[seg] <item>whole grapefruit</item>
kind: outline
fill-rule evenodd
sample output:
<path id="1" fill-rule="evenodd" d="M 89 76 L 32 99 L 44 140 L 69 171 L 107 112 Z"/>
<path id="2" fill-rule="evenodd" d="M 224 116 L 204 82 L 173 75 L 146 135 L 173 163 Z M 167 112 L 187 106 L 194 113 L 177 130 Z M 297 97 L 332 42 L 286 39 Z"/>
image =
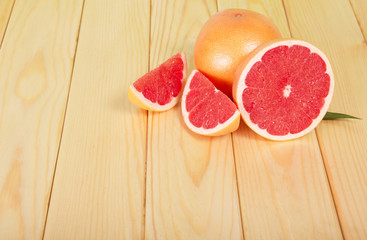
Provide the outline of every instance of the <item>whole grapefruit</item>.
<path id="1" fill-rule="evenodd" d="M 275 25 L 270 19 L 263 15 L 249 10 L 239 9 L 228 9 L 219 12 L 212 16 L 204 25 L 198 35 L 194 49 L 194 60 L 196 68 L 207 76 L 213 82 L 216 87 L 230 97 L 232 96 L 232 84 L 235 72 L 240 62 L 251 52 L 260 45 L 270 40 L 274 39 L 281 38 L 281 34 Z"/>

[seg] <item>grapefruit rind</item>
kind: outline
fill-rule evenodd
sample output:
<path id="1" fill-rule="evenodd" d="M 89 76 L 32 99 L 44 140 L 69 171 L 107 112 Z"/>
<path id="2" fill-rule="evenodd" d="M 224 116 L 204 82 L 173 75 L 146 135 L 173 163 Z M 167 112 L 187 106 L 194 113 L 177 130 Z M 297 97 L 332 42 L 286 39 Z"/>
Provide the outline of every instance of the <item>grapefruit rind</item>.
<path id="1" fill-rule="evenodd" d="M 289 140 L 301 137 L 305 135 L 314 129 L 320 122 L 323 118 L 327 111 L 331 101 L 333 95 L 334 87 L 334 77 L 330 62 L 324 53 L 320 50 L 311 44 L 307 42 L 301 40 L 293 39 L 283 39 L 281 40 L 277 39 L 268 42 L 260 46 L 253 51 L 239 66 L 236 72 L 233 87 L 233 94 L 234 100 L 241 114 L 241 116 L 245 123 L 254 131 L 260 135 L 268 139 L 273 140 Z M 253 123 L 250 119 L 250 114 L 245 110 L 244 105 L 242 101 L 242 94 L 245 88 L 247 87 L 245 81 L 247 74 L 255 63 L 261 60 L 262 56 L 269 50 L 279 46 L 286 46 L 299 45 L 304 46 L 310 49 L 311 53 L 316 53 L 322 58 L 326 65 L 326 72 L 330 77 L 330 85 L 329 92 L 326 98 L 324 98 L 325 102 L 323 107 L 320 110 L 318 117 L 313 120 L 310 126 L 298 133 L 293 134 L 289 133 L 285 135 L 279 136 L 269 134 L 265 129 L 261 129 L 258 125 Z"/>
<path id="2" fill-rule="evenodd" d="M 186 62 L 186 56 L 184 52 L 181 53 L 181 58 L 183 62 L 183 76 L 181 80 L 182 82 L 182 87 L 180 92 L 176 97 L 172 97 L 171 101 L 165 105 L 161 105 L 157 103 L 152 102 L 148 99 L 131 84 L 128 90 L 128 98 L 130 102 L 141 108 L 146 110 L 153 111 L 161 112 L 166 111 L 172 108 L 178 103 L 180 98 L 182 94 L 182 90 L 185 82 L 187 65 Z"/>
<path id="3" fill-rule="evenodd" d="M 282 37 L 280 32 L 277 27 L 270 18 L 257 12 L 245 9 L 227 9 L 218 12 L 209 18 L 200 31 L 197 37 L 194 48 L 194 59 L 195 67 L 212 81 L 217 88 L 231 98 L 232 96 L 232 88 L 234 75 L 240 62 L 259 45 L 273 39 L 277 39 Z"/>
<path id="4" fill-rule="evenodd" d="M 189 86 L 192 78 L 199 71 L 194 69 L 188 78 L 183 92 L 181 104 L 183 118 L 185 123 L 189 129 L 196 133 L 203 135 L 210 136 L 218 136 L 227 134 L 234 131 L 238 129 L 240 122 L 240 113 L 238 109 L 236 109 L 235 113 L 225 122 L 221 124 L 219 123 L 215 128 L 209 129 L 205 129 L 202 127 L 199 128 L 195 126 L 190 122 L 189 117 L 189 112 L 186 111 L 186 97 L 190 90 Z M 217 88 L 216 91 L 220 91 Z"/>

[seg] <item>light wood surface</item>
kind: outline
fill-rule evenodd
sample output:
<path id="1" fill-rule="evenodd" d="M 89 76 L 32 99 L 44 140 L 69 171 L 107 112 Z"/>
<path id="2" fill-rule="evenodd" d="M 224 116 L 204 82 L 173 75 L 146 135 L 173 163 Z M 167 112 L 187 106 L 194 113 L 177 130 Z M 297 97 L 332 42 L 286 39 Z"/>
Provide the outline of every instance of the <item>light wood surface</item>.
<path id="1" fill-rule="evenodd" d="M 75 1 L 1 0 L 0 6 L 0 239 L 344 239 L 367 239 L 367 231 L 367 100 L 367 67 L 366 24 L 367 2 L 362 0 L 297 1 L 293 0 L 216 0 L 166 0 L 110 1 L 82 0 Z M 226 8 L 247 8 L 268 16 L 275 22 L 284 37 L 292 37 L 309 41 L 324 51 L 331 61 L 336 81 L 334 96 L 329 110 L 360 116 L 363 120 L 322 121 L 315 131 L 299 139 L 285 142 L 271 142 L 253 133 L 243 122 L 237 132 L 219 137 L 205 137 L 192 133 L 183 123 L 180 104 L 168 112 L 154 113 L 139 109 L 127 100 L 127 89 L 132 82 L 171 56 L 182 51 L 186 52 L 189 73 L 194 69 L 193 49 L 198 32 L 208 18 L 215 13 Z"/>
<path id="2" fill-rule="evenodd" d="M 47 212 L 55 163 L 60 142 L 61 133 L 69 86 L 82 6 L 81 1 L 66 2 L 26 1 L 17 1 L 14 6 L 2 46 L 0 54 L 0 154 L 1 158 L 0 177 L 0 239 L 41 239 Z M 7 5 L 10 9 L 11 3 Z"/>
<path id="3" fill-rule="evenodd" d="M 48 217 L 45 232 L 45 239 L 141 239 L 144 234 L 144 217 L 146 142 L 147 113 L 131 105 L 127 100 L 127 90 L 131 81 L 148 70 L 149 42 L 149 1 L 106 1 L 102 2 L 97 1 L 85 1 L 70 93 L 64 126 Z"/>

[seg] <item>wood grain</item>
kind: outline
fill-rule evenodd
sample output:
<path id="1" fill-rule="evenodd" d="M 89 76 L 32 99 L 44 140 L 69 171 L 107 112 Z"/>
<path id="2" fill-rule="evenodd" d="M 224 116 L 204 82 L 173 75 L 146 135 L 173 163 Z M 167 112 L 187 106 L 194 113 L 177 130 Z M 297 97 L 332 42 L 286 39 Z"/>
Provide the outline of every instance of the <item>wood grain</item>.
<path id="1" fill-rule="evenodd" d="M 266 140 L 257 135 L 242 123 L 239 130 L 233 133 L 233 137 L 237 176 L 245 239 L 341 239 L 342 237 L 334 205 L 316 136 L 314 131 L 301 139 L 285 142 L 274 142 Z M 284 37 L 290 37 L 287 21 L 283 6 L 281 1 L 248 1 L 248 8 L 264 14 L 273 19 Z"/>
<path id="2" fill-rule="evenodd" d="M 217 0 L 217 3 L 218 11 L 221 11 L 230 8 L 236 8 L 249 9 L 249 7 L 247 7 L 251 4 L 252 0 L 240 1 L 242 0 L 235 0 L 219 1 Z"/>
<path id="3" fill-rule="evenodd" d="M 367 2 L 363 0 L 350 0 L 350 3 L 353 9 L 353 12 L 360 28 L 363 34 L 365 42 L 366 45 L 367 37 L 367 18 L 365 17 L 367 12 Z"/>
<path id="4" fill-rule="evenodd" d="M 315 134 L 310 134 L 300 139 L 288 142 L 270 142 L 256 135 L 244 125 L 239 131 L 233 134 L 238 182 L 241 202 L 241 206 L 246 239 L 342 239 L 341 233 L 329 188 Z"/>
<path id="5" fill-rule="evenodd" d="M 127 91 L 130 84 L 148 70 L 149 42 L 149 1 L 85 1 L 75 64 L 62 138 L 44 239 L 142 239 L 144 232 L 145 163 L 146 153 L 146 132 L 147 116 L 146 112 L 137 108 L 128 101 Z"/>
<path id="6" fill-rule="evenodd" d="M 148 149 L 147 172 L 146 215 L 146 239 L 242 239 L 242 232 L 234 165 L 232 144 L 230 135 L 214 138 L 197 135 L 186 128 L 181 115 L 181 107 L 178 105 L 169 111 L 161 113 L 149 113 L 148 122 Z M 175 53 L 182 51 L 186 51 L 189 73 L 193 68 L 193 49 L 197 34 L 208 17 L 216 12 L 216 3 L 212 1 L 203 2 L 193 1 L 152 1 L 151 36 L 151 69 Z"/>
<path id="7" fill-rule="evenodd" d="M 367 239 L 367 196 L 366 192 L 367 180 L 367 144 L 367 121 L 367 104 L 365 90 L 367 86 L 367 47 L 351 7 L 348 1 L 312 1 L 296 4 L 291 1 L 286 1 L 285 4 L 292 33 L 295 37 L 302 38 L 313 43 L 325 52 L 334 67 L 335 83 L 335 89 L 330 111 L 342 112 L 361 117 L 364 120 L 358 121 L 345 120 L 339 121 L 323 121 L 317 129 L 317 134 L 329 179 L 345 239 Z M 309 14 L 300 16 L 307 8 Z"/>
<path id="8" fill-rule="evenodd" d="M 9 19 L 10 19 L 11 12 L 14 4 L 14 0 L 3 0 L 1 1 L 0 2 L 0 49 L 2 44 L 3 38 L 5 34 Z"/>
<path id="9" fill-rule="evenodd" d="M 75 50 L 82 5 L 81 1 L 66 2 L 36 1 L 16 1 L 0 54 L 0 210 L 0 239 L 41 239 L 45 221 L 55 164 L 61 133 Z"/>

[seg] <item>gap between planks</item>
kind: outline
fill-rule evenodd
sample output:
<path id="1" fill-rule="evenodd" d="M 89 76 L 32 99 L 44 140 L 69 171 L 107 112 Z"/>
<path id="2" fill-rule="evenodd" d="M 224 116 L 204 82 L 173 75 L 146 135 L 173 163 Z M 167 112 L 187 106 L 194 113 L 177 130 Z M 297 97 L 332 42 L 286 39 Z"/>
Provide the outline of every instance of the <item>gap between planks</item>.
<path id="1" fill-rule="evenodd" d="M 237 168 L 236 159 L 234 146 L 233 133 L 230 133 L 231 135 L 232 150 L 233 156 L 234 166 L 234 170 L 236 179 L 237 193 L 238 202 L 240 214 L 240 220 L 242 232 L 242 236 L 244 240 L 245 238 L 245 232 L 243 219 L 242 212 L 242 208 L 240 198 L 239 186 L 238 182 Z"/>
<path id="2" fill-rule="evenodd" d="M 71 73 L 70 76 L 69 85 L 66 102 L 61 131 L 59 145 L 57 151 L 57 153 L 55 163 L 50 189 L 50 193 L 49 195 L 46 213 L 42 235 L 42 239 L 44 239 L 45 233 L 48 217 L 52 194 L 55 177 L 59 155 L 60 149 L 61 144 L 63 135 L 65 120 L 67 112 L 68 105 L 70 93 L 71 86 L 74 72 L 75 60 L 77 55 L 77 51 L 79 43 L 79 39 L 82 21 L 83 15 L 84 10 L 85 0 L 83 0 L 79 22 L 78 32 L 77 35 L 75 48 L 73 60 Z"/>
<path id="3" fill-rule="evenodd" d="M 145 163 L 144 180 L 144 204 L 142 222 L 143 235 L 143 239 L 146 239 L 146 232 L 145 228 L 146 218 L 146 210 L 147 186 L 147 171 L 148 151 L 148 145 L 149 141 L 148 137 L 149 129 L 149 111 L 146 111 L 146 116 L 147 114 L 146 121 L 146 146 L 145 144 L 146 150 Z M 150 67 L 151 47 L 151 30 L 152 10 L 152 0 L 149 0 L 149 26 L 148 33 L 149 31 L 148 50 L 148 63 L 147 70 L 150 71 Z"/>
<path id="4" fill-rule="evenodd" d="M 319 135 L 317 131 L 315 129 L 316 135 L 316 137 L 319 147 L 322 159 L 323 159 L 322 164 L 323 162 L 323 166 L 328 183 L 334 207 L 337 217 L 338 221 L 342 236 L 343 239 L 345 239 L 344 232 L 342 227 L 338 210 L 336 206 L 335 197 L 334 199 L 334 194 L 333 190 L 331 186 L 329 177 L 325 164 L 324 159 L 324 155 L 319 144 Z"/>
<path id="5" fill-rule="evenodd" d="M 353 12 L 353 14 L 357 23 L 362 36 L 364 40 L 364 42 L 367 46 L 367 43 L 366 36 L 364 35 L 362 27 L 360 21 L 359 21 L 356 13 L 355 8 L 351 1 L 352 0 L 348 0 L 349 3 Z"/>
<path id="6" fill-rule="evenodd" d="M 4 39 L 8 28 L 9 23 L 13 10 L 15 3 L 16 0 L 14 0 L 10 11 L 8 17 L 6 24 L 6 27 L 5 27 L 3 35 L 0 41 L 0 50 L 1 50 L 3 42 Z"/>

